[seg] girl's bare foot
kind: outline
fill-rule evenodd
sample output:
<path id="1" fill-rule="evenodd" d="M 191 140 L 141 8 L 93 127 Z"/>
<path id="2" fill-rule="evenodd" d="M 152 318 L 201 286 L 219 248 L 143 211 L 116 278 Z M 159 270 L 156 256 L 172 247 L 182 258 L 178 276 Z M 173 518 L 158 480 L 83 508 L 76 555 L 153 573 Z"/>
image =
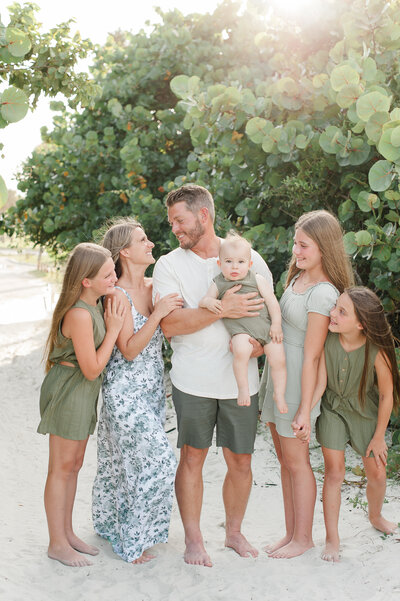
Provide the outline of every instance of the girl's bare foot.
<path id="1" fill-rule="evenodd" d="M 339 543 L 334 543 L 326 542 L 325 548 L 321 554 L 321 558 L 326 561 L 333 562 L 337 562 L 340 560 L 339 547 Z"/>
<path id="2" fill-rule="evenodd" d="M 299 543 L 293 540 L 291 542 L 274 552 L 269 554 L 269 557 L 276 558 L 292 558 L 301 555 L 308 550 L 314 546 L 313 542 L 307 543 Z"/>
<path id="3" fill-rule="evenodd" d="M 387 520 L 381 515 L 375 518 L 370 517 L 370 522 L 374 528 L 375 528 L 379 531 L 383 532 L 385 534 L 393 534 L 396 530 L 398 526 L 396 523 L 391 522 Z"/>
<path id="4" fill-rule="evenodd" d="M 149 553 L 150 552 L 144 551 L 142 555 L 138 558 L 137 559 L 132 561 L 132 564 L 143 564 L 148 562 L 155 558 L 156 556 Z"/>
<path id="5" fill-rule="evenodd" d="M 99 555 L 99 550 L 97 547 L 88 544 L 83 541 L 73 533 L 67 536 L 68 541 L 72 548 L 82 553 L 88 554 L 94 556 Z"/>
<path id="6" fill-rule="evenodd" d="M 56 560 L 67 566 L 72 567 L 83 567 L 92 565 L 92 563 L 86 558 L 79 554 L 76 550 L 69 546 L 61 547 L 48 547 L 48 557 L 51 559 Z"/>
<path id="7" fill-rule="evenodd" d="M 258 557 L 258 550 L 254 548 L 240 532 L 226 536 L 225 546 L 231 548 L 235 551 L 242 557 Z"/>
<path id="8" fill-rule="evenodd" d="M 287 545 L 291 540 L 291 536 L 287 535 L 275 543 L 268 545 L 267 545 L 262 549 L 268 554 L 270 554 L 276 551 L 282 547 Z"/>

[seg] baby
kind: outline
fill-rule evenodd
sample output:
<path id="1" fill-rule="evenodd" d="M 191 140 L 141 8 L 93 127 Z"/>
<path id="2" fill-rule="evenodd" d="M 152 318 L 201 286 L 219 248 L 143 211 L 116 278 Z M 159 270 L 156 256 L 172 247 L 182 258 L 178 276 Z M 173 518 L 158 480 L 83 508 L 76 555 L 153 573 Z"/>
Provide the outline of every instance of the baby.
<path id="1" fill-rule="evenodd" d="M 236 233 L 229 233 L 225 240 L 221 244 L 218 263 L 222 272 L 215 277 L 206 295 L 200 300 L 199 307 L 205 308 L 217 314 L 221 312 L 222 306 L 221 299 L 227 290 L 234 286 L 240 284 L 239 293 L 257 292 L 265 301 L 265 305 L 258 316 L 238 318 L 223 318 L 224 324 L 232 338 L 233 368 L 238 388 L 238 405 L 245 406 L 251 405 L 248 382 L 248 364 L 253 348 L 249 338 L 257 339 L 262 345 L 270 367 L 271 376 L 274 386 L 274 399 L 280 413 L 287 413 L 288 408 L 285 400 L 286 378 L 286 363 L 284 350 L 282 342 L 281 315 L 279 304 L 269 284 L 265 278 L 251 271 L 251 244 Z"/>

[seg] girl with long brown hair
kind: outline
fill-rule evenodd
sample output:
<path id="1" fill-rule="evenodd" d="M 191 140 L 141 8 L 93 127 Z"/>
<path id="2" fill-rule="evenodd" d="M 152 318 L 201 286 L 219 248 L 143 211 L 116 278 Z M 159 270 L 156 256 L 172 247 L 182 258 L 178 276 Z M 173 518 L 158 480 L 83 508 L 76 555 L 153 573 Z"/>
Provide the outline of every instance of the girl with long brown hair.
<path id="1" fill-rule="evenodd" d="M 89 435 L 93 433 L 96 423 L 96 408 L 103 372 L 123 323 L 125 310 L 121 303 L 114 298 L 107 301 L 104 313 L 99 298 L 104 295 L 113 293 L 116 280 L 114 265 L 109 251 L 95 244 L 83 243 L 76 246 L 68 260 L 60 296 L 55 309 L 46 348 L 46 376 L 41 387 L 40 402 L 41 420 L 37 431 L 43 434 L 49 433 L 49 465 L 44 497 L 50 539 L 47 556 L 68 566 L 80 567 L 92 564 L 81 554 L 97 555 L 99 549 L 83 542 L 73 531 L 72 516 L 78 473 L 81 468 Z"/>
<path id="2" fill-rule="evenodd" d="M 344 249 L 342 230 L 336 217 L 323 209 L 304 214 L 295 225 L 293 256 L 289 267 L 285 291 L 280 301 L 284 345 L 287 369 L 287 382 L 285 395 L 288 411 L 285 415 L 278 412 L 273 401 L 274 390 L 268 367 L 264 371 L 259 393 L 260 401 L 263 405 L 261 419 L 268 422 L 281 468 L 281 476 L 285 515 L 286 533 L 281 540 L 264 548 L 271 558 L 289 558 L 302 554 L 313 546 L 312 527 L 316 493 L 316 485 L 309 459 L 308 447 L 295 437 L 292 427 L 293 422 L 301 434 L 308 440 L 311 428 L 311 405 L 317 380 L 318 365 L 328 331 L 329 313 L 340 293 L 352 283 L 350 264 Z M 314 419 L 319 411 L 318 403 L 312 415 Z"/>
<path id="3" fill-rule="evenodd" d="M 326 532 L 326 545 L 322 555 L 323 560 L 335 562 L 339 560 L 339 540 L 338 525 L 342 483 L 345 475 L 345 448 L 347 443 L 362 456 L 367 482 L 366 494 L 368 502 L 368 513 L 371 524 L 378 530 L 386 534 L 392 534 L 397 525 L 385 519 L 381 513 L 385 495 L 386 481 L 387 446 L 385 440 L 385 433 L 393 407 L 398 411 L 400 395 L 400 378 L 395 355 L 394 340 L 381 303 L 373 292 L 363 287 L 354 287 L 345 290 L 330 313 L 329 332 L 321 358 L 315 399 L 325 390 L 321 405 L 321 413 L 317 421 L 317 438 L 322 446 L 325 465 L 325 473 L 323 491 L 323 503 Z"/>

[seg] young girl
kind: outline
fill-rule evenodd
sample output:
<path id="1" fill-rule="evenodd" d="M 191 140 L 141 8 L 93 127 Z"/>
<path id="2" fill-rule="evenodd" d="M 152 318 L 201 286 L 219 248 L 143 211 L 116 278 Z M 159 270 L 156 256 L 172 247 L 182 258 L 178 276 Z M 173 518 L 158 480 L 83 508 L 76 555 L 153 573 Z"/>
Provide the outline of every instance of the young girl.
<path id="1" fill-rule="evenodd" d="M 55 309 L 46 348 L 46 376 L 41 387 L 40 404 L 41 420 L 37 431 L 43 434 L 49 433 L 49 465 L 44 497 L 50 539 L 47 556 L 69 566 L 80 567 L 92 564 L 81 553 L 96 555 L 99 549 L 85 543 L 75 535 L 72 525 L 72 516 L 78 473 L 82 465 L 88 438 L 94 431 L 96 423 L 96 408 L 103 372 L 123 323 L 125 309 L 117 300 L 108 300 L 103 316 L 103 312 L 99 297 L 113 292 L 116 279 L 111 253 L 102 247 L 89 243 L 83 243 L 75 247 L 67 264 L 60 296 Z"/>
<path id="2" fill-rule="evenodd" d="M 317 421 L 317 438 L 322 447 L 325 465 L 323 496 L 324 517 L 326 529 L 326 545 L 322 557 L 325 561 L 339 561 L 339 544 L 338 523 L 341 498 L 341 487 L 345 472 L 345 447 L 348 442 L 362 458 L 367 479 L 366 495 L 368 502 L 369 520 L 376 529 L 387 534 L 393 533 L 397 525 L 386 520 L 381 514 L 386 488 L 386 476 L 387 446 L 385 440 L 385 432 L 393 407 L 398 408 L 400 393 L 400 379 L 396 361 L 393 338 L 378 297 L 368 289 L 363 287 L 348 288 L 340 297 L 330 314 L 329 332 L 325 345 L 325 350 L 321 358 L 315 398 L 319 397 L 327 386 L 321 404 L 321 413 Z"/>
<path id="3" fill-rule="evenodd" d="M 251 271 L 251 246 L 248 241 L 234 232 L 230 232 L 220 247 L 218 264 L 222 272 L 214 278 L 206 295 L 199 301 L 199 306 L 207 309 L 217 314 L 222 311 L 221 299 L 227 290 L 240 284 L 239 293 L 257 292 L 265 301 L 265 305 L 259 312 L 258 316 L 240 318 L 236 319 L 224 318 L 224 324 L 232 338 L 233 368 L 238 388 L 238 405 L 249 406 L 251 402 L 248 381 L 248 364 L 253 348 L 249 340 L 250 337 L 258 340 L 263 347 L 271 370 L 271 376 L 274 386 L 274 399 L 280 413 L 287 413 L 287 406 L 285 401 L 286 375 L 286 368 L 285 355 L 282 342 L 281 314 L 279 304 L 271 287 L 264 277 Z"/>
<path id="4" fill-rule="evenodd" d="M 259 393 L 261 404 L 264 400 L 261 418 L 269 424 L 275 447 L 281 466 L 281 474 L 286 530 L 284 537 L 276 543 L 264 548 L 272 558 L 289 558 L 300 555 L 313 546 L 312 527 L 316 493 L 316 482 L 310 465 L 308 446 L 295 438 L 291 425 L 292 420 L 297 423 L 300 432 L 310 434 L 311 405 L 316 384 L 319 360 L 328 331 L 329 313 L 340 293 L 352 283 L 350 264 L 344 249 L 342 230 L 336 218 L 327 211 L 317 210 L 305 214 L 296 222 L 293 249 L 293 256 L 289 266 L 285 290 L 280 301 L 282 316 L 283 341 L 288 369 L 285 397 L 288 407 L 287 414 L 279 414 L 273 401 L 273 384 L 268 375 L 268 365 L 264 372 Z M 318 406 L 314 408 L 313 419 L 318 413 Z"/>

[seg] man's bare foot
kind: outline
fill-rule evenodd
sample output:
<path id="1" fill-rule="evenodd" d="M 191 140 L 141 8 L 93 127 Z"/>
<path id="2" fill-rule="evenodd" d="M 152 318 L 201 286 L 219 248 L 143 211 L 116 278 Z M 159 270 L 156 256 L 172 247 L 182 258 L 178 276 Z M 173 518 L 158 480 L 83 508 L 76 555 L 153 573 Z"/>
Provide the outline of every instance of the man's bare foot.
<path id="1" fill-rule="evenodd" d="M 73 533 L 72 535 L 67 535 L 67 539 L 72 548 L 81 553 L 89 554 L 90 555 L 95 556 L 99 554 L 99 550 L 97 547 L 88 544 L 83 541 Z"/>
<path id="2" fill-rule="evenodd" d="M 51 559 L 56 560 L 65 565 L 71 567 L 83 567 L 93 565 L 90 561 L 81 555 L 75 550 L 72 547 L 67 546 L 63 547 L 48 547 L 48 557 Z"/>
<path id="3" fill-rule="evenodd" d="M 249 391 L 248 389 L 242 389 L 238 388 L 238 393 L 237 404 L 240 406 L 250 406 L 251 402 Z"/>
<path id="4" fill-rule="evenodd" d="M 326 542 L 325 548 L 324 549 L 321 554 L 321 558 L 326 561 L 331 562 L 338 562 L 340 559 L 339 546 L 339 542 L 335 543 Z"/>
<path id="5" fill-rule="evenodd" d="M 231 548 L 235 551 L 242 557 L 258 557 L 258 550 L 254 548 L 240 532 L 229 535 L 226 535 L 225 546 Z"/>
<path id="6" fill-rule="evenodd" d="M 206 567 L 212 567 L 212 563 L 210 558 L 206 551 L 202 542 L 196 542 L 192 543 L 187 543 L 184 555 L 184 561 L 191 565 L 202 565 Z"/>
<path id="7" fill-rule="evenodd" d="M 287 535 L 275 543 L 270 545 L 266 545 L 263 549 L 267 554 L 270 554 L 287 545 L 291 540 L 291 536 Z"/>
<path id="8" fill-rule="evenodd" d="M 269 554 L 270 557 L 275 558 L 292 558 L 298 556 L 302 554 L 314 546 L 313 542 L 306 544 L 300 544 L 293 540 L 291 542 L 274 552 Z"/>
<path id="9" fill-rule="evenodd" d="M 134 564 L 143 564 L 148 562 L 155 558 L 157 556 L 150 554 L 148 551 L 144 551 L 142 555 L 138 558 L 137 559 L 132 561 L 131 563 Z"/>
<path id="10" fill-rule="evenodd" d="M 385 519 L 382 515 L 375 518 L 370 517 L 370 522 L 373 527 L 379 531 L 383 532 L 385 534 L 394 534 L 394 533 L 398 527 L 398 525 Z"/>
<path id="11" fill-rule="evenodd" d="M 288 412 L 288 407 L 286 402 L 284 398 L 278 398 L 274 395 L 273 394 L 274 401 L 278 409 L 281 414 L 284 414 Z"/>

